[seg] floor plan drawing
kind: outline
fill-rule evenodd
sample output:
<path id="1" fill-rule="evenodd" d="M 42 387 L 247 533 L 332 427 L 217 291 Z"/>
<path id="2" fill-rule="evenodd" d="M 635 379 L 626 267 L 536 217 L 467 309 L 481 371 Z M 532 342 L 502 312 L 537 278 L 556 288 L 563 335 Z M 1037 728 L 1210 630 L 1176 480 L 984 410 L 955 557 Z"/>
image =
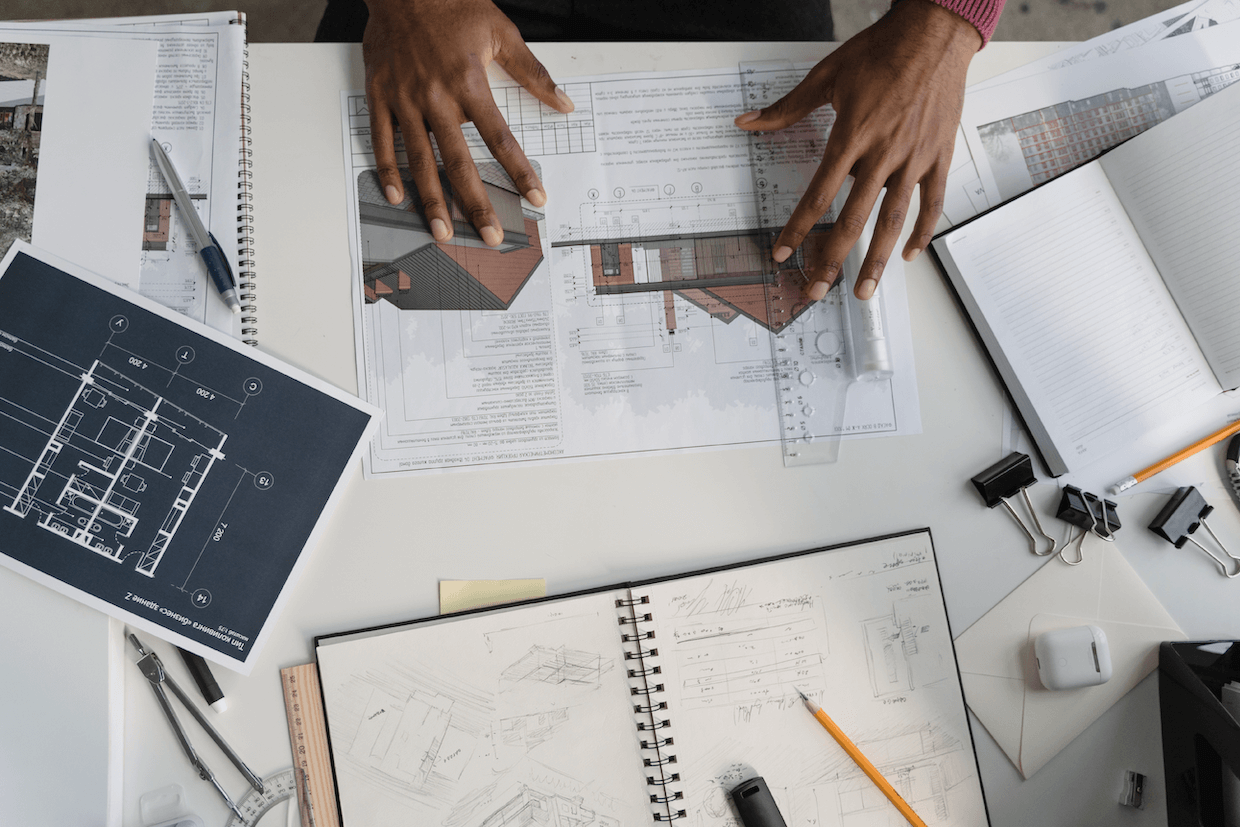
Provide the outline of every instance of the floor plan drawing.
<path id="1" fill-rule="evenodd" d="M 171 312 L 134 304 L 25 255 L 0 274 L 0 490 L 0 561 L 15 560 L 108 611 L 232 658 L 252 652 L 285 583 L 371 417 L 369 413 L 254 358 L 239 343 L 226 346 L 190 328 Z M 323 432 L 306 412 L 315 409 L 345 430 L 338 436 Z"/>
<path id="2" fill-rule="evenodd" d="M 96 361 L 84 375 L 77 391 L 23 484 L 5 510 L 24 519 L 36 511 L 39 526 L 117 562 L 136 556 L 135 571 L 151 578 L 213 464 L 225 456 L 222 450 L 227 436 L 136 383 L 115 369 Z M 52 490 L 39 494 L 50 474 Z M 161 504 L 167 511 L 157 514 Z"/>

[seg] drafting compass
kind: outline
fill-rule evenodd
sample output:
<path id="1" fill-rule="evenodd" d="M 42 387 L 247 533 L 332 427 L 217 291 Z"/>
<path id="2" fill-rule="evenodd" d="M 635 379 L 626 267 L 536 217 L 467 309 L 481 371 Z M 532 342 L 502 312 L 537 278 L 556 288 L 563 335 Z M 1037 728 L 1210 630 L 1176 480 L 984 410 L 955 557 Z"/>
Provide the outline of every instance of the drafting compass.
<path id="1" fill-rule="evenodd" d="M 224 800 L 230 810 L 240 818 L 245 818 L 242 812 L 219 783 L 215 776 L 195 751 L 172 706 L 164 687 L 170 689 L 247 780 L 253 789 L 261 795 L 264 791 L 264 781 L 250 770 L 164 668 L 162 662 L 154 652 L 148 652 L 132 632 L 128 638 L 141 656 L 136 664 L 150 683 L 152 690 L 191 764 L 197 771 L 200 778 L 210 783 Z"/>

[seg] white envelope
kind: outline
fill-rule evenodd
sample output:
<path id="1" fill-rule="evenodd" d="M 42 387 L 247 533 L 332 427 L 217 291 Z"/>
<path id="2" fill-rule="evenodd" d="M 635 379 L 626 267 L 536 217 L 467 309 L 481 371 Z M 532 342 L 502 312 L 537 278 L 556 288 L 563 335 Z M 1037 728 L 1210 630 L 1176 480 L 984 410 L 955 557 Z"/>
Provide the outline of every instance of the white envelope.
<path id="1" fill-rule="evenodd" d="M 1086 543 L 1084 562 L 1073 568 L 1053 558 L 956 639 L 956 650 L 966 702 L 1025 778 L 1030 777 L 1156 667 L 1159 642 L 1187 638 L 1112 543 Z M 1100 686 L 1053 691 L 1041 687 L 1033 655 L 1033 640 L 1044 631 L 1088 624 L 1099 626 L 1107 634 L 1113 667 L 1112 679 Z"/>

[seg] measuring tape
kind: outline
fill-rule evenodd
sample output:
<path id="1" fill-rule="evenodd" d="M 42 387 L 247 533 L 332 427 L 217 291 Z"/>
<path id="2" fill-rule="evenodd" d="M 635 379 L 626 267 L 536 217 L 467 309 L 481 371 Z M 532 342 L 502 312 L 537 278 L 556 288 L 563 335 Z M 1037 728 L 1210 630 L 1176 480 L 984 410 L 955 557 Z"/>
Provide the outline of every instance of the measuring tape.
<path id="1" fill-rule="evenodd" d="M 281 669 L 281 677 L 296 777 L 295 791 L 298 796 L 301 827 L 339 827 L 336 792 L 327 737 L 326 722 L 317 670 L 314 663 Z"/>
<path id="2" fill-rule="evenodd" d="M 811 302 L 805 292 L 808 287 L 803 249 L 811 244 L 809 236 L 804 244 L 765 278 L 764 287 L 781 444 L 785 467 L 836 461 L 843 424 L 847 390 L 854 378 L 853 345 L 846 280 L 841 276 L 823 301 Z M 750 133 L 750 156 L 756 206 L 756 221 L 768 256 L 818 166 L 825 143 L 825 125 L 812 114 L 798 124 L 779 131 Z M 740 63 L 740 78 L 744 112 L 768 107 L 792 90 L 802 75 L 787 61 Z M 814 228 L 820 232 L 830 227 L 836 215 L 834 209 Z"/>

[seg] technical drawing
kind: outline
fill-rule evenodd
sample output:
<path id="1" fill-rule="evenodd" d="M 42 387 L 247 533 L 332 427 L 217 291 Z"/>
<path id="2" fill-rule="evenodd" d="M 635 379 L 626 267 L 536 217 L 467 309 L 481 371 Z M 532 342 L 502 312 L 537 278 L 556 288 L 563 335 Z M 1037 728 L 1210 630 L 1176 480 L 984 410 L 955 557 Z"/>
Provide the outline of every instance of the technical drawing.
<path id="1" fill-rule="evenodd" d="M 239 664 L 251 653 L 371 416 L 325 386 L 311 384 L 230 342 L 213 339 L 164 310 L 135 303 L 122 292 L 104 287 L 19 251 L 11 255 L 0 280 L 0 563 L 39 573 L 50 586 L 137 625 L 158 628 L 187 648 L 202 645 Z"/>
<path id="2" fill-rule="evenodd" d="M 518 660 L 504 670 L 500 679 L 510 682 L 537 681 L 553 684 L 567 683 L 593 685 L 599 684 L 603 675 L 613 669 L 614 661 L 597 654 L 563 647 L 553 648 L 535 645 Z"/>
<path id="3" fill-rule="evenodd" d="M 929 685 L 949 677 L 952 672 L 951 664 L 944 662 L 941 657 L 922 652 L 918 645 L 919 635 L 929 632 L 937 622 L 942 608 L 929 595 L 916 595 L 895 602 L 891 614 L 863 621 L 862 626 L 866 656 L 871 685 L 876 697 L 915 690 L 919 686 Z"/>
<path id="4" fill-rule="evenodd" d="M 677 295 L 726 325 L 741 316 L 779 334 L 814 304 L 805 296 L 804 259 L 801 247 L 786 261 L 774 265 L 771 256 L 771 233 L 755 226 L 753 195 L 670 197 L 654 201 L 631 200 L 582 204 L 578 226 L 567 230 L 563 239 L 552 242 L 552 248 L 587 248 L 593 289 L 597 295 L 624 295 L 662 292 L 666 329 L 673 334 L 677 328 L 672 295 Z M 810 235 L 817 236 L 834 226 L 829 222 L 820 222 Z M 782 205 L 791 211 L 795 197 Z"/>
<path id="5" fill-rule="evenodd" d="M 500 719 L 500 737 L 503 743 L 510 746 L 521 746 L 529 750 L 551 739 L 555 734 L 569 719 L 569 709 L 559 708 L 544 712 L 539 712 Z"/>
<path id="6" fill-rule="evenodd" d="M 1079 100 L 1070 100 L 979 126 L 978 132 L 995 173 L 1002 199 L 1010 198 L 1037 184 L 1054 178 L 1096 157 L 1106 150 L 1151 127 L 1240 79 L 1240 66 L 1226 66 L 1130 88 L 1120 88 Z"/>
<path id="7" fill-rule="evenodd" d="M 503 804 L 480 820 L 465 822 L 476 827 L 526 827 L 533 824 L 539 827 L 618 827 L 621 822 L 587 808 L 581 796 L 570 797 L 551 792 L 540 792 L 523 783 L 518 783 L 496 798 Z"/>
<path id="8" fill-rule="evenodd" d="M 858 746 L 911 807 L 931 823 L 942 823 L 957 815 L 956 796 L 977 775 L 973 754 L 958 740 L 947 735 L 936 724 L 926 724 L 915 729 L 885 734 L 858 742 Z M 903 823 L 903 819 L 877 787 L 846 757 L 813 769 L 814 777 L 807 777 L 801 783 L 812 790 L 814 817 L 820 827 L 883 827 Z"/>
<path id="9" fill-rule="evenodd" d="M 80 384 L 24 482 L 4 510 L 23 519 L 35 512 L 39 526 L 118 563 L 138 549 L 137 572 L 151 578 L 213 464 L 224 457 L 222 449 L 228 435 L 201 421 L 98 360 L 81 377 Z M 139 517 L 140 507 L 150 512 L 162 503 L 168 508 L 161 519 Z M 42 491 L 50 476 L 54 487 L 61 478 L 58 489 Z"/>
<path id="10" fill-rule="evenodd" d="M 448 804 L 456 799 L 455 788 L 475 756 L 492 754 L 490 716 L 493 711 L 490 696 L 460 684 L 395 664 L 381 670 L 356 677 L 342 689 L 346 711 L 332 718 L 331 734 L 344 760 L 343 766 L 385 793 L 408 802 Z"/>
<path id="11" fill-rule="evenodd" d="M 386 301 L 404 310 L 507 310 L 543 260 L 542 243 L 538 226 L 545 214 L 527 204 L 498 162 L 478 163 L 483 186 L 503 229 L 504 240 L 497 248 L 487 246 L 462 210 L 444 171 L 440 170 L 441 187 L 452 219 L 453 239 L 438 243 L 430 233 L 413 180 L 405 168 L 401 171 L 406 197 L 399 205 L 392 205 L 385 199 L 377 171 L 370 169 L 358 173 L 357 192 L 361 239 L 363 292 L 367 303 Z"/>
<path id="12" fill-rule="evenodd" d="M 820 607 L 811 603 L 780 608 L 750 607 L 726 617 L 713 613 L 695 616 L 698 622 L 677 625 L 673 633 L 678 673 L 681 677 L 682 706 L 689 710 L 732 705 L 744 721 L 768 703 L 783 707 L 796 696 L 797 686 L 823 681 L 823 662 L 828 653 L 827 638 Z"/>

